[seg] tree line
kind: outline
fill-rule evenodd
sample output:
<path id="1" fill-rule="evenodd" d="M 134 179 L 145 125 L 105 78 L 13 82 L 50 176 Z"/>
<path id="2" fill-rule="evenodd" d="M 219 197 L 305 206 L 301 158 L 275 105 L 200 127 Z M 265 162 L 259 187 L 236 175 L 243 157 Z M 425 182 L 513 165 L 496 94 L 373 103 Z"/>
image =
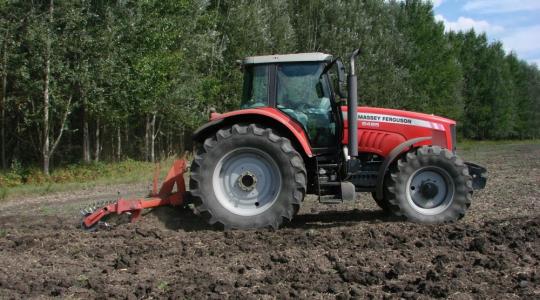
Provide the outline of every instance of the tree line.
<path id="1" fill-rule="evenodd" d="M 206 120 L 211 107 L 223 111 L 235 109 L 239 102 L 243 77 L 235 60 L 252 55 L 321 51 L 346 58 L 353 48 L 362 47 L 357 67 L 359 77 L 359 99 L 361 104 L 421 111 L 457 119 L 459 136 L 474 139 L 537 138 L 540 132 L 540 74 L 538 67 L 521 60 L 513 53 L 505 53 L 501 42 L 489 42 L 485 34 L 473 32 L 445 32 L 443 23 L 435 21 L 432 5 L 424 1 L 339 0 L 335 1 L 313 0 L 153 0 L 79 1 L 57 0 L 0 0 L 1 136 L 1 167 L 7 169 L 15 162 L 42 166 L 45 173 L 49 172 L 51 160 L 57 165 L 70 163 L 131 158 L 152 161 L 191 148 L 190 133 Z"/>

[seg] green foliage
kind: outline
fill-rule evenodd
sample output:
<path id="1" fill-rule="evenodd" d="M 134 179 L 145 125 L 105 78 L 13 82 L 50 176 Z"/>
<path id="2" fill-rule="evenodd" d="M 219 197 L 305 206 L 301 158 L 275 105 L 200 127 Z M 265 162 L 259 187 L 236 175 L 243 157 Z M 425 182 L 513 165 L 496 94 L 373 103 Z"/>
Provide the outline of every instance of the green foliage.
<path id="1" fill-rule="evenodd" d="M 0 187 L 0 201 L 2 201 L 6 199 L 8 195 L 8 189 L 5 187 Z"/>
<path id="2" fill-rule="evenodd" d="M 23 181 L 23 175 L 25 171 L 22 166 L 18 160 L 14 160 L 11 165 L 11 167 L 9 171 L 5 173 L 0 175 L 0 187 L 3 188 L 12 187 L 20 185 Z M 7 190 L 5 193 L 7 194 Z"/>
<path id="3" fill-rule="evenodd" d="M 89 277 L 84 274 L 80 274 L 76 279 L 80 286 L 83 287 L 87 287 L 89 284 Z"/>
<path id="4" fill-rule="evenodd" d="M 34 167 L 30 168 L 13 168 L 7 172 L 0 174 L 0 188 L 11 188 L 20 186 L 26 184 L 36 186 L 42 186 L 51 189 L 53 184 L 78 183 L 91 182 L 100 179 L 108 179 L 121 178 L 135 174 L 142 174 L 147 176 L 151 176 L 156 164 L 126 159 L 128 160 L 116 163 L 75 164 L 55 169 L 50 176 L 45 176 L 41 170 Z"/>
<path id="5" fill-rule="evenodd" d="M 461 74 L 458 63 L 452 53 L 447 36 L 444 33 L 444 28 L 442 24 L 433 22 L 433 14 L 431 6 L 419 1 L 408 1 L 400 4 L 400 10 L 396 16 L 399 28 L 404 28 L 403 32 L 409 44 L 404 59 L 404 63 L 410 74 L 410 80 L 413 84 L 411 87 L 413 91 L 411 97 L 405 100 L 405 107 L 428 113 L 443 115 L 455 119 L 460 119 L 463 111 L 461 95 L 459 91 L 461 82 Z"/>
<path id="6" fill-rule="evenodd" d="M 169 286 L 168 282 L 164 281 L 160 281 L 157 286 L 158 289 L 162 291 L 168 291 L 170 287 Z"/>
<path id="7" fill-rule="evenodd" d="M 243 77 L 235 61 L 249 55 L 318 51 L 331 53 L 346 60 L 352 49 L 362 47 L 358 63 L 360 104 L 405 109 L 441 115 L 458 120 L 458 135 L 471 139 L 539 138 L 540 132 L 540 72 L 536 66 L 527 64 L 512 53 L 506 54 L 500 42 L 490 43 L 485 35 L 473 32 L 445 33 L 442 23 L 435 21 L 431 3 L 418 0 L 396 1 L 254 0 L 190 0 L 128 1 L 55 1 L 53 22 L 48 19 L 49 1 L 0 1 L 0 74 L 7 84 L 1 107 L 6 115 L 1 124 L 6 133 L 4 138 L 6 155 L 0 180 L 0 187 L 11 187 L 27 182 L 38 184 L 93 179 L 108 168 L 98 165 L 76 167 L 82 156 L 85 131 L 94 157 L 108 160 L 147 159 L 150 136 L 155 136 L 155 152 L 162 158 L 191 149 L 190 133 L 206 120 L 211 107 L 221 111 L 237 109 L 240 101 Z M 53 158 L 56 169 L 49 179 L 34 168 L 42 156 L 43 100 L 45 51 L 48 40 L 51 42 L 50 119 L 51 136 L 57 136 L 70 99 L 71 103 L 63 137 Z M 9 168 L 11 162 L 25 162 L 14 168 Z M 155 127 L 148 126 L 155 115 Z"/>
<path id="8" fill-rule="evenodd" d="M 462 94 L 464 99 L 464 116 L 459 125 L 464 137 L 475 139 L 533 138 L 537 137 L 540 132 L 538 126 L 538 108 L 540 101 L 540 89 L 536 88 L 539 74 L 538 68 L 518 59 L 513 53 L 506 55 L 500 42 L 488 44 L 485 34 L 477 35 L 473 30 L 465 33 L 450 33 L 449 37 L 454 51 L 462 68 L 463 76 Z"/>

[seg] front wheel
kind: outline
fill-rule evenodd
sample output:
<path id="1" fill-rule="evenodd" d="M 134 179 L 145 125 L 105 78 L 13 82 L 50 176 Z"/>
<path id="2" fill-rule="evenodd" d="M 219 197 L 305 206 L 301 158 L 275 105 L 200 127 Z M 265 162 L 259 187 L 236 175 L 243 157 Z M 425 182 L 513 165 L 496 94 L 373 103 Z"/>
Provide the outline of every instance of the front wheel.
<path id="1" fill-rule="evenodd" d="M 231 127 L 218 130 L 216 134 L 206 139 L 204 144 L 200 146 L 191 167 L 190 191 L 194 201 L 196 211 L 206 218 L 211 224 L 220 223 L 226 228 L 253 228 L 270 227 L 277 228 L 283 222 L 283 218 L 291 220 L 303 199 L 306 192 L 306 170 L 301 156 L 292 146 L 289 140 L 276 134 L 271 128 L 263 129 L 254 124 L 249 125 L 235 125 Z"/>
<path id="2" fill-rule="evenodd" d="M 378 207 L 382 209 L 385 213 L 388 213 L 392 211 L 391 208 L 391 206 L 385 194 L 384 195 L 383 199 L 378 199 L 375 192 L 372 192 L 371 195 Z"/>
<path id="3" fill-rule="evenodd" d="M 403 216 L 409 220 L 422 223 L 433 223 L 450 222 L 462 218 L 471 203 L 472 191 L 472 179 L 464 162 L 453 153 L 446 149 L 436 146 L 423 146 L 399 159 L 393 171 L 391 171 L 387 186 L 388 203 L 391 204 L 392 211 L 397 215 Z"/>

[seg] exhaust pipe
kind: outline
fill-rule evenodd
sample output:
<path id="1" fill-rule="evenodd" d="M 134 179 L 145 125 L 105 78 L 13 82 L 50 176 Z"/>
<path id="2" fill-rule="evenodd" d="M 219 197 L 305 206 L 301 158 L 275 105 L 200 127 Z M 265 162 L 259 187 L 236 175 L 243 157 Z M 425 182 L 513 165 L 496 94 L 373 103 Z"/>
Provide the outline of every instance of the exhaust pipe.
<path id="1" fill-rule="evenodd" d="M 358 118 L 357 109 L 358 105 L 357 82 L 357 77 L 355 71 L 355 60 L 359 53 L 361 49 L 357 49 L 352 52 L 350 59 L 350 72 L 348 76 L 348 99 L 347 103 L 348 115 L 348 142 L 349 154 L 351 158 L 356 158 L 358 155 Z"/>

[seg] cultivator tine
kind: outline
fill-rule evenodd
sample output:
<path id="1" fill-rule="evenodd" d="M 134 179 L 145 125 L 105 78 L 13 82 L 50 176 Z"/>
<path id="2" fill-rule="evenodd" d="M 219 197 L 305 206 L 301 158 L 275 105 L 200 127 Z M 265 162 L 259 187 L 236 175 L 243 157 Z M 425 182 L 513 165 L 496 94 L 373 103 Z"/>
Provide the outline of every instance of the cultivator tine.
<path id="1" fill-rule="evenodd" d="M 81 215 L 85 216 L 91 213 L 92 213 L 93 209 L 92 210 L 93 206 L 94 205 L 89 206 L 85 207 L 80 210 Z"/>
<path id="2" fill-rule="evenodd" d="M 98 210 L 116 202 L 116 200 L 111 200 L 109 201 L 99 201 L 93 202 L 89 205 L 85 207 L 80 210 L 81 215 L 85 216 L 89 214 L 91 214 Z"/>
<path id="3" fill-rule="evenodd" d="M 109 205 L 115 202 L 116 201 L 94 201 L 88 206 L 80 210 L 81 215 L 83 216 L 83 220 L 81 223 L 81 227 L 87 231 L 95 231 L 98 226 L 102 226 L 107 228 L 111 227 L 110 224 L 104 221 L 100 220 L 94 224 L 90 225 L 92 226 L 87 226 L 84 224 L 84 220 L 89 216 L 93 214 L 97 211 L 101 209 L 104 209 Z"/>

